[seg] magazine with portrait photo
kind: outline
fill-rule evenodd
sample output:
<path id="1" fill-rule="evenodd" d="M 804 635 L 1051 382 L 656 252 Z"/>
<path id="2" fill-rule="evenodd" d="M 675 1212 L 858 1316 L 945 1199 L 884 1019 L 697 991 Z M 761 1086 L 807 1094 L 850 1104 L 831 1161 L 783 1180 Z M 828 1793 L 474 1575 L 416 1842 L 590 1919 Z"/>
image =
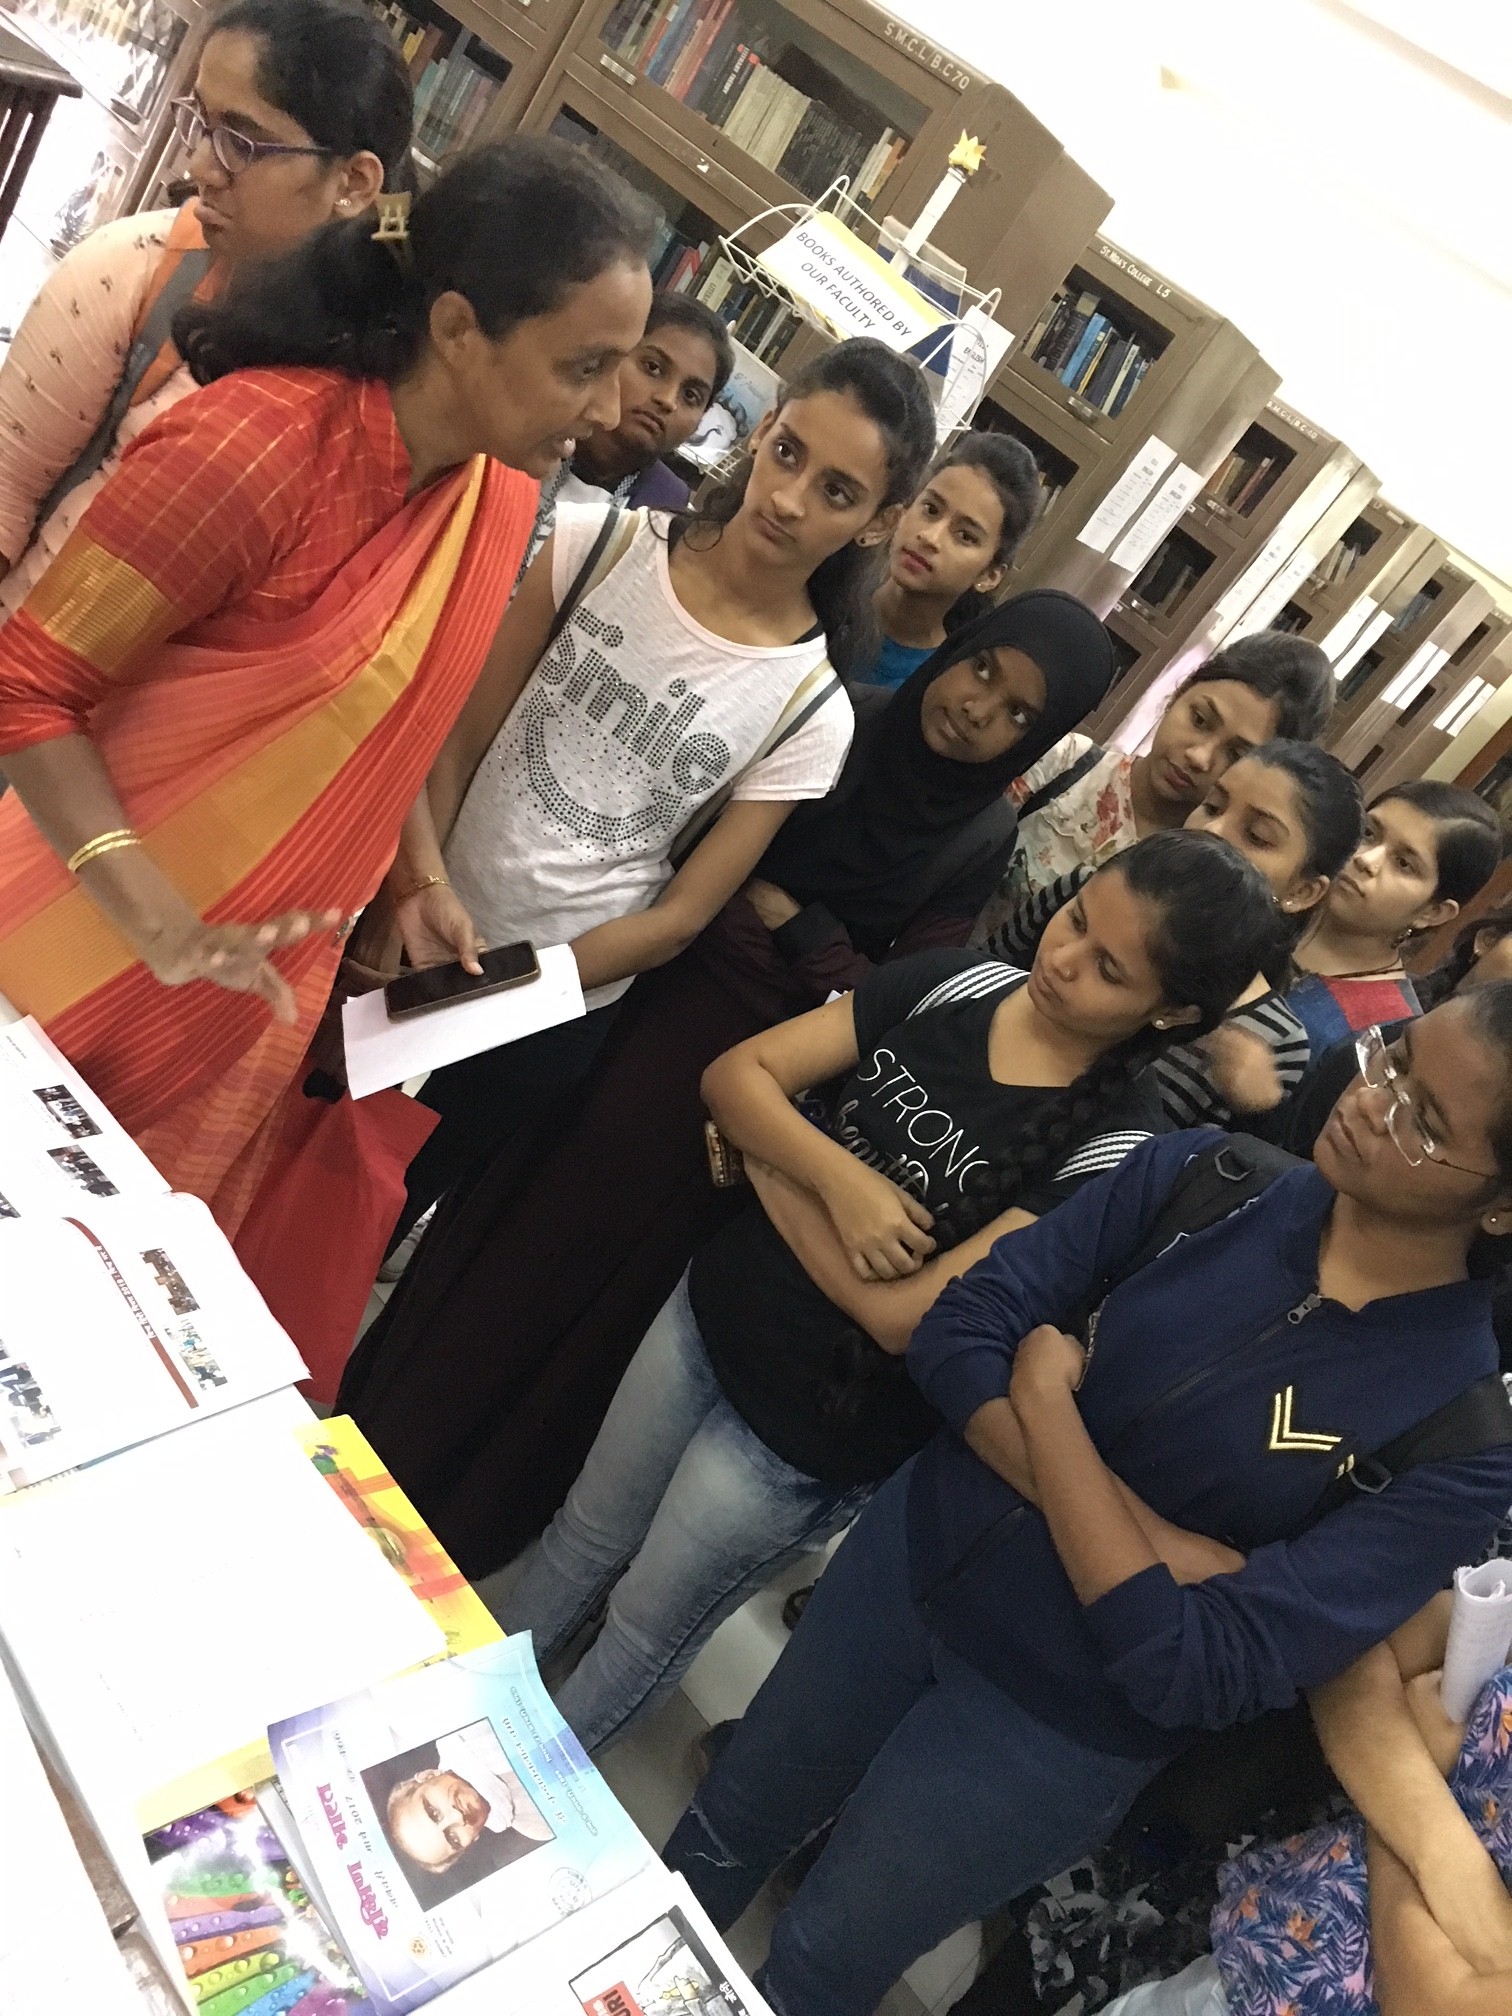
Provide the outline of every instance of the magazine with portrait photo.
<path id="1" fill-rule="evenodd" d="M 274 1725 L 268 1734 L 283 1795 L 304 1852 L 380 2016 L 403 2016 L 625 1882 L 652 1862 L 649 1849 L 553 1706 L 536 1673 L 528 1633 L 438 1663 Z"/>

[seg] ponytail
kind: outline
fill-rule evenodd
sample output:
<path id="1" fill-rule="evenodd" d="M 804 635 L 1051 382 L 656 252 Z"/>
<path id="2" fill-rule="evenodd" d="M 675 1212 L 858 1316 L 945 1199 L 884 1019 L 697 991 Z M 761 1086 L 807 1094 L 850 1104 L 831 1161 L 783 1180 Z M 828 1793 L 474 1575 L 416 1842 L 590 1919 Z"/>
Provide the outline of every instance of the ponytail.
<path id="1" fill-rule="evenodd" d="M 644 261 L 651 236 L 652 214 L 642 199 L 583 150 L 555 137 L 521 135 L 458 157 L 412 205 L 406 242 L 378 241 L 373 216 L 329 223 L 280 259 L 239 264 L 218 300 L 181 309 L 173 324 L 174 341 L 198 384 L 242 368 L 309 366 L 392 383 L 414 367 L 424 348 L 432 304 L 447 291 L 467 298 L 485 335 L 498 340 L 519 323 L 554 310 L 573 287 L 589 282 L 615 264 Z"/>

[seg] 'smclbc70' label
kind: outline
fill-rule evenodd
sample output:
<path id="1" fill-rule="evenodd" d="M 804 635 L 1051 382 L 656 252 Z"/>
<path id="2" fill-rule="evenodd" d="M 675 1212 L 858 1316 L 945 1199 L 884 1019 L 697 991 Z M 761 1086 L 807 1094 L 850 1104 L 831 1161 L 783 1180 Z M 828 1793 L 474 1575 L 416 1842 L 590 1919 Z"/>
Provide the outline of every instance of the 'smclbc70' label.
<path id="1" fill-rule="evenodd" d="M 960 92 L 965 92 L 976 79 L 956 58 L 939 48 L 906 24 L 887 17 L 883 25 L 883 37 L 915 62 Z"/>

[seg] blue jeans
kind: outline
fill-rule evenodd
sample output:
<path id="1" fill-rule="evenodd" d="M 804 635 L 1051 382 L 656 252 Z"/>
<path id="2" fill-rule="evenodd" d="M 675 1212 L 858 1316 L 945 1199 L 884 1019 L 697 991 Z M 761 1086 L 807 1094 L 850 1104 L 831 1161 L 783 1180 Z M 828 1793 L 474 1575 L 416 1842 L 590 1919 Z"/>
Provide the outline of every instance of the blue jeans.
<path id="1" fill-rule="evenodd" d="M 1099 1753 L 1042 1724 L 931 1636 L 909 1596 L 905 1512 L 911 1463 L 878 1492 L 817 1585 L 793 1638 L 669 1842 L 664 1860 L 684 1876 L 721 1930 L 734 1923 L 781 1860 L 838 1813 L 834 1834 L 776 1925 L 761 1987 L 778 2016 L 870 2016 L 894 1980 L 945 1936 L 1063 1869 L 1107 1839 L 1159 1763 Z"/>
<path id="2" fill-rule="evenodd" d="M 606 1617 L 594 1643 L 556 1694 L 557 1706 L 589 1751 L 600 1748 L 622 1734 L 630 1722 L 673 1690 L 713 1631 L 782 1566 L 834 1536 L 864 1504 L 872 1487 L 835 1488 L 796 1470 L 769 1450 L 724 1398 L 691 1312 L 686 1275 L 651 1327 L 625 1374 L 584 1468 L 562 1508 L 530 1555 L 499 1620 L 507 1631 L 531 1630 L 542 1663 L 560 1651 L 609 1598 Z"/>

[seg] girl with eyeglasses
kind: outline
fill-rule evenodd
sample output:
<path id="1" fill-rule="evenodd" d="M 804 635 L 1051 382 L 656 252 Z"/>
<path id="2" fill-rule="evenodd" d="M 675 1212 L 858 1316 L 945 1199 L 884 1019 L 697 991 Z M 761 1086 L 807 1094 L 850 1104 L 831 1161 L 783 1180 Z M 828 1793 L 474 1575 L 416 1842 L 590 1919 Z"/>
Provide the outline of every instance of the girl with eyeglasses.
<path id="1" fill-rule="evenodd" d="M 1037 1224 L 1012 1234 L 935 1302 L 913 1335 L 908 1366 L 948 1426 L 875 1497 L 835 1556 L 784 1653 L 664 1851 L 721 1927 L 735 1922 L 777 1863 L 839 1811 L 833 1834 L 774 1930 L 763 1990 L 787 2016 L 868 2016 L 904 1967 L 959 1928 L 1106 1843 L 1141 1789 L 1199 1736 L 1292 1704 L 1398 1629 L 1491 1541 L 1512 1499 L 1512 1443 L 1419 1462 L 1380 1483 L 1368 1459 L 1497 1373 L 1489 1280 L 1512 1220 L 1512 989 L 1503 981 L 1451 1001 L 1411 1026 L 1381 1083 L 1355 1082 L 1319 1136 L 1315 1164 L 1286 1168 L 1242 1208 L 1170 1244 L 1104 1295 L 1099 1286 L 1137 1256 L 1191 1153 L 1221 1136 L 1157 1137 Z"/>
<path id="2" fill-rule="evenodd" d="M 175 346 L 169 324 L 178 305 L 213 297 L 237 262 L 282 254 L 330 219 L 359 217 L 382 190 L 409 188 L 413 94 L 408 74 L 388 28 L 356 0 L 234 0 L 211 24 L 190 95 L 173 107 L 185 168 L 195 181 L 198 198 L 181 209 L 129 215 L 104 226 L 71 252 L 41 290 L 17 332 L 0 373 L 0 616 L 19 608 L 116 466 L 126 445 L 195 385 Z"/>

